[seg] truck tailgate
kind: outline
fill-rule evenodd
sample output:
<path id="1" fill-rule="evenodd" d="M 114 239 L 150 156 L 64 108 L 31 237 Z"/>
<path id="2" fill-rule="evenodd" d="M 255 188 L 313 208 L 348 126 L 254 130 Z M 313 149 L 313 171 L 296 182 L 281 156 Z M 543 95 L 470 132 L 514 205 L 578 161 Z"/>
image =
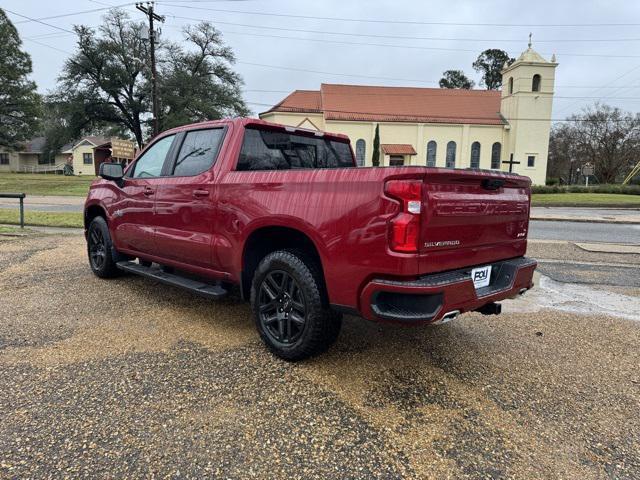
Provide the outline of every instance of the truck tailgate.
<path id="1" fill-rule="evenodd" d="M 423 191 L 423 216 L 421 224 L 420 254 L 422 259 L 420 268 L 422 272 L 458 268 L 523 255 L 526 249 L 530 204 L 530 182 L 528 178 L 496 172 L 461 170 L 430 169 L 424 178 Z"/>

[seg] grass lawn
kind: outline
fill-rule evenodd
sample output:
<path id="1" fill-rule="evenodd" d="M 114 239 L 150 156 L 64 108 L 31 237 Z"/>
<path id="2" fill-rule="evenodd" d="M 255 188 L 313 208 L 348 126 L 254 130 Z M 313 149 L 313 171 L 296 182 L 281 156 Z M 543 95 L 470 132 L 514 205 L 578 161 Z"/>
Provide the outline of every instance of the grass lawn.
<path id="1" fill-rule="evenodd" d="M 31 230 L 25 227 L 24 229 L 19 227 L 14 227 L 10 226 L 0 225 L 0 235 L 3 234 L 10 234 L 8 235 L 17 234 L 22 234 L 29 233 L 32 231 Z"/>
<path id="2" fill-rule="evenodd" d="M 51 212 L 29 211 L 25 211 L 25 225 L 64 227 L 74 227 L 83 228 L 83 214 L 79 212 Z M 0 223 L 8 224 L 19 225 L 19 209 L 0 209 Z"/>
<path id="3" fill-rule="evenodd" d="M 532 194 L 532 205 L 535 206 L 620 206 L 636 207 L 640 208 L 640 195 L 616 194 L 592 193 L 558 193 L 554 194 Z"/>
<path id="4" fill-rule="evenodd" d="M 47 174 L 28 174 L 0 173 L 0 192 L 5 193 L 25 193 L 28 195 L 57 195 L 86 196 L 90 183 L 97 177 L 91 176 L 70 176 Z"/>

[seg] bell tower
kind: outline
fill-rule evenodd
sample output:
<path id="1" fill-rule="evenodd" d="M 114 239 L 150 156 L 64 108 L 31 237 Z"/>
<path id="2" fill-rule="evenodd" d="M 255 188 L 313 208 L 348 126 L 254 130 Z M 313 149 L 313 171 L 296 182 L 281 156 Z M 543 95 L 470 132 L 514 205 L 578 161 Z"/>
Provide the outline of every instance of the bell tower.
<path id="1" fill-rule="evenodd" d="M 545 184 L 555 78 L 555 70 L 558 64 L 554 54 L 549 62 L 532 49 L 530 34 L 528 47 L 513 63 L 504 65 L 502 72 L 502 91 L 500 112 L 507 122 L 505 136 L 505 147 L 502 160 L 509 159 L 513 153 L 513 160 L 521 163 L 513 166 L 513 172 L 530 177 L 534 184 Z M 508 170 L 508 165 L 502 165 L 502 170 Z"/>

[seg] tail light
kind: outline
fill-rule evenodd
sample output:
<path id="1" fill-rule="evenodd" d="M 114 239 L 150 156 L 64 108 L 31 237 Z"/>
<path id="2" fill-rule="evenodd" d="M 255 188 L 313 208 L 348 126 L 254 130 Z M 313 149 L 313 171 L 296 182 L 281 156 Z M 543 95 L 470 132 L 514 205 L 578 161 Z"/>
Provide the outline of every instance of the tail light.
<path id="1" fill-rule="evenodd" d="M 385 183 L 385 193 L 390 197 L 399 200 L 401 204 L 401 211 L 389 221 L 389 242 L 391 250 L 406 253 L 414 253 L 418 251 L 422 205 L 422 181 L 418 180 L 391 180 Z"/>

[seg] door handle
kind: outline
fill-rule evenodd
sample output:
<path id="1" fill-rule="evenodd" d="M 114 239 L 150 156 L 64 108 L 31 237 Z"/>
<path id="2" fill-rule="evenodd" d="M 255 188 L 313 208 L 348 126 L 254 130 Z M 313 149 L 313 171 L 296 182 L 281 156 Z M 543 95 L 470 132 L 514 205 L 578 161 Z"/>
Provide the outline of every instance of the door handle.
<path id="1" fill-rule="evenodd" d="M 193 191 L 193 196 L 197 198 L 201 198 L 209 196 L 209 191 L 207 190 L 203 190 L 199 189 Z"/>
<path id="2" fill-rule="evenodd" d="M 145 196 L 149 196 L 154 194 L 154 190 L 150 187 L 145 187 L 143 193 Z"/>

